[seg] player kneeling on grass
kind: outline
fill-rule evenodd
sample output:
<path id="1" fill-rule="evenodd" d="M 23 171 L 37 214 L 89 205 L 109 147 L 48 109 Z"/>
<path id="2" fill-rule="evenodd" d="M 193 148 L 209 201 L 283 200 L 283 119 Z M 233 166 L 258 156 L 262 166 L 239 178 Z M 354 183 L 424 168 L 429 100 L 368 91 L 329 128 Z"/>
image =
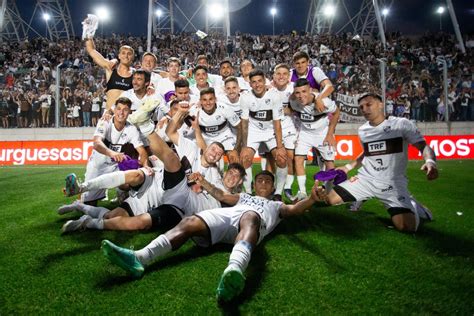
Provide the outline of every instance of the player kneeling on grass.
<path id="1" fill-rule="evenodd" d="M 332 205 L 357 201 L 364 201 L 371 198 L 377 198 L 385 205 L 395 227 L 399 231 L 413 232 L 417 231 L 421 219 L 426 220 L 432 220 L 432 216 L 429 210 L 416 201 L 409 193 L 406 172 L 408 160 L 408 144 L 411 144 L 421 152 L 425 162 L 420 169 L 426 171 L 428 181 L 438 178 L 434 152 L 426 143 L 423 137 L 413 122 L 404 118 L 393 117 L 385 118 L 384 107 L 381 97 L 375 94 L 367 94 L 358 99 L 360 110 L 368 122 L 360 127 L 358 133 L 364 151 L 356 160 L 339 168 L 347 173 L 354 168 L 359 168 L 357 176 L 336 185 L 332 191 L 328 192 L 327 202 Z"/>
<path id="2" fill-rule="evenodd" d="M 218 243 L 234 244 L 229 260 L 228 266 L 224 271 L 218 284 L 217 293 L 218 300 L 226 302 L 231 300 L 241 293 L 245 285 L 245 278 L 244 273 L 248 265 L 253 248 L 267 235 L 272 232 L 282 218 L 295 215 L 302 214 L 305 210 L 310 209 L 315 202 L 324 200 L 326 196 L 322 188 L 313 187 L 312 191 L 310 196 L 294 205 L 286 205 L 281 202 L 268 200 L 274 191 L 274 175 L 267 171 L 263 171 L 255 176 L 254 185 L 256 196 L 252 196 L 245 193 L 237 194 L 230 194 L 223 191 L 210 184 L 197 174 L 195 180 L 206 190 L 217 199 L 224 203 L 235 206 L 228 208 L 220 208 L 208 210 L 184 219 L 174 228 L 159 236 L 143 249 L 135 251 L 119 247 L 107 240 L 102 241 L 102 247 L 104 254 L 108 259 L 136 277 L 140 277 L 144 272 L 144 267 L 155 259 L 181 247 L 191 237 L 199 246 L 208 246 Z"/>

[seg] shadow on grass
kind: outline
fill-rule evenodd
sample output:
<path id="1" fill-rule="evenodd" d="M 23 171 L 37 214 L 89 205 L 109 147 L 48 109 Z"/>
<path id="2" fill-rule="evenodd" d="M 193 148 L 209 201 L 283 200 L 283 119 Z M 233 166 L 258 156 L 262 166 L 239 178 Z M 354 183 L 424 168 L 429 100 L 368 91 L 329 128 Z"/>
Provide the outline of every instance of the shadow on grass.
<path id="1" fill-rule="evenodd" d="M 76 248 L 49 254 L 40 259 L 40 263 L 36 269 L 38 273 L 43 273 L 49 269 L 52 265 L 60 263 L 63 260 L 73 256 L 82 255 L 85 253 L 97 250 L 97 247 L 90 245 L 89 246 L 77 247 Z"/>
<path id="2" fill-rule="evenodd" d="M 467 237 L 455 235 L 440 231 L 429 226 L 429 223 L 425 224 L 417 234 L 418 240 L 422 241 L 427 249 L 433 251 L 436 255 L 443 254 L 454 257 L 458 256 L 471 259 L 474 259 L 474 240 Z"/>

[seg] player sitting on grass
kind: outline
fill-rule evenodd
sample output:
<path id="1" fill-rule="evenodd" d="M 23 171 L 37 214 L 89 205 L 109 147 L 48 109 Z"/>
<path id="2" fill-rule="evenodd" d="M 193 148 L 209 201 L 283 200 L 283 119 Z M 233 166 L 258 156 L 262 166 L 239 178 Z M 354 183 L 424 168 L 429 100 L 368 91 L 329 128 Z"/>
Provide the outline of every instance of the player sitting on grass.
<path id="1" fill-rule="evenodd" d="M 428 146 L 414 123 L 405 118 L 391 117 L 385 118 L 384 107 L 381 97 L 375 94 L 367 94 L 358 99 L 360 110 L 368 122 L 361 126 L 358 132 L 364 151 L 356 160 L 339 168 L 347 173 L 354 168 L 359 168 L 357 176 L 336 185 L 333 190 L 329 192 L 327 202 L 332 205 L 357 201 L 362 201 L 372 198 L 377 198 L 384 204 L 396 229 L 401 231 L 412 232 L 417 231 L 421 219 L 428 220 L 432 219 L 431 213 L 411 196 L 408 190 L 408 181 L 406 175 L 406 171 L 408 160 L 408 144 L 411 144 L 420 151 L 425 161 L 421 168 L 426 172 L 428 181 L 438 178 L 438 171 L 436 167 L 436 156 L 432 149 Z"/>
<path id="2" fill-rule="evenodd" d="M 196 215 L 184 219 L 174 228 L 159 236 L 143 249 L 135 251 L 119 247 L 107 240 L 102 241 L 102 248 L 105 256 L 110 260 L 134 276 L 139 278 L 144 272 L 144 266 L 150 264 L 154 259 L 180 247 L 191 237 L 198 245 L 209 246 L 218 243 L 234 244 L 229 260 L 228 266 L 224 271 L 220 279 L 217 290 L 217 297 L 219 301 L 228 302 L 240 294 L 245 286 L 245 278 L 244 274 L 250 260 L 252 251 L 265 236 L 272 232 L 282 218 L 300 214 L 317 202 L 325 199 L 325 191 L 314 186 L 310 196 L 294 205 L 286 205 L 281 202 L 268 200 L 274 191 L 274 175 L 268 171 L 263 171 L 255 176 L 254 185 L 256 196 L 252 196 L 245 193 L 237 194 L 226 193 L 205 181 L 200 175 L 195 174 L 194 179 L 206 190 L 223 203 L 236 206 L 228 208 L 219 208 L 203 211 Z"/>

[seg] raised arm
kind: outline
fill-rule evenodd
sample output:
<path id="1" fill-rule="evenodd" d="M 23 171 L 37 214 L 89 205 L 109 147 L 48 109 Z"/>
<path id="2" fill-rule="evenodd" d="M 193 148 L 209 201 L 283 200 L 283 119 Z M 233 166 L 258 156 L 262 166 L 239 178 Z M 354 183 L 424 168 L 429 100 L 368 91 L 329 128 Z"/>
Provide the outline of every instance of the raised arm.
<path id="1" fill-rule="evenodd" d="M 105 58 L 96 50 L 95 45 L 95 44 L 92 38 L 90 38 L 85 40 L 86 51 L 96 64 L 103 68 L 108 72 L 112 72 L 112 67 L 114 66 L 116 62 L 115 61 L 111 61 Z"/>
<path id="2" fill-rule="evenodd" d="M 176 145 L 179 145 L 179 135 L 178 130 L 181 126 L 183 122 L 185 117 L 187 116 L 189 112 L 188 109 L 185 109 L 179 108 L 175 115 L 172 118 L 169 122 L 166 129 L 166 133 L 171 141 Z"/>
<path id="3" fill-rule="evenodd" d="M 232 194 L 224 191 L 218 188 L 204 179 L 204 177 L 199 173 L 194 173 L 189 176 L 189 181 L 194 181 L 202 187 L 206 191 L 217 200 L 228 205 L 236 205 L 240 198 L 239 194 Z"/>

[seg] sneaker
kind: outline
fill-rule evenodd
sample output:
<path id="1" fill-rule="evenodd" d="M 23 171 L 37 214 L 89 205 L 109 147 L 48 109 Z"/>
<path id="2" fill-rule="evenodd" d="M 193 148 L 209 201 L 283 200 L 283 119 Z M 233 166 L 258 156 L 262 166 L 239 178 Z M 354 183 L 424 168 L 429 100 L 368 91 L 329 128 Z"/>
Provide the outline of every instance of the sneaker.
<path id="1" fill-rule="evenodd" d="M 128 249 L 117 246 L 111 242 L 107 240 L 103 240 L 101 249 L 104 255 L 114 264 L 120 267 L 133 276 L 137 278 L 141 277 L 144 272 L 144 267 L 138 259 L 135 254 L 133 250 Z"/>
<path id="2" fill-rule="evenodd" d="M 292 194 L 292 190 L 290 189 L 284 189 L 284 194 L 287 199 L 291 201 L 295 200 L 294 199 L 293 195 Z"/>
<path id="3" fill-rule="evenodd" d="M 349 210 L 353 212 L 356 212 L 360 210 L 364 202 L 365 201 L 354 201 L 356 202 L 352 202 L 349 206 Z"/>
<path id="4" fill-rule="evenodd" d="M 61 215 L 75 211 L 80 211 L 80 206 L 78 205 L 82 203 L 78 200 L 77 200 L 73 202 L 73 203 L 60 206 L 57 211 L 58 214 Z"/>
<path id="5" fill-rule="evenodd" d="M 431 221 L 433 220 L 433 216 L 430 210 L 425 206 L 420 203 L 412 197 L 411 197 L 410 201 L 415 210 L 419 216 L 419 218 L 427 221 Z"/>
<path id="6" fill-rule="evenodd" d="M 217 300 L 221 302 L 228 302 L 237 296 L 242 292 L 245 285 L 245 278 L 241 271 L 237 268 L 228 267 L 224 272 L 221 277 L 216 292 L 217 296 Z"/>
<path id="7" fill-rule="evenodd" d="M 68 175 L 67 175 L 65 179 L 66 185 L 65 189 L 63 190 L 64 194 L 68 197 L 76 195 L 82 193 L 81 190 L 81 183 L 80 181 L 75 174 L 76 173 L 72 173 Z"/>
<path id="8" fill-rule="evenodd" d="M 77 220 L 70 220 L 65 223 L 61 228 L 62 234 L 70 233 L 71 232 L 81 230 L 86 230 L 86 226 L 87 222 L 92 218 L 88 215 L 83 215 Z"/>
<path id="9" fill-rule="evenodd" d="M 298 191 L 298 192 L 295 197 L 294 200 L 296 201 L 300 201 L 306 198 L 307 198 L 307 194 L 306 192 Z"/>

